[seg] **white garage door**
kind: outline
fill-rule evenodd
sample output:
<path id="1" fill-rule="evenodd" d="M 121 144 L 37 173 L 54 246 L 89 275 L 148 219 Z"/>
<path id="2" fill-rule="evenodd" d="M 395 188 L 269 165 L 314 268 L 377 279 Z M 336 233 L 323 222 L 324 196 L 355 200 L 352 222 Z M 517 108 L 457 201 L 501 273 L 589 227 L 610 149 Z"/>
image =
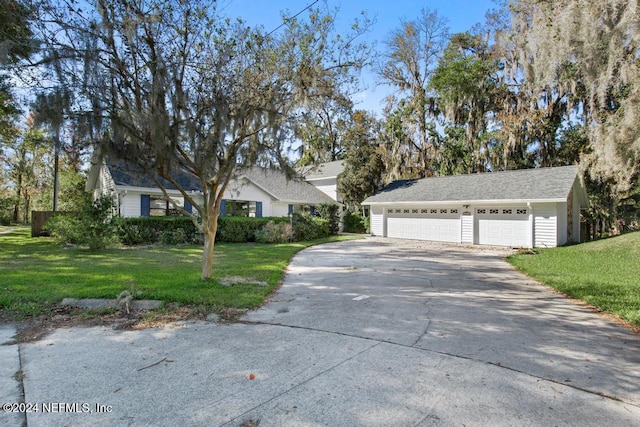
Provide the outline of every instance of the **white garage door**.
<path id="1" fill-rule="evenodd" d="M 447 242 L 460 242 L 461 236 L 461 229 L 460 212 L 458 208 L 387 208 L 387 237 L 412 239 Z"/>
<path id="2" fill-rule="evenodd" d="M 528 209 L 524 208 L 478 208 L 476 211 L 476 216 L 478 235 L 478 244 L 515 247 L 526 247 L 530 246 L 529 237 L 530 231 Z"/>

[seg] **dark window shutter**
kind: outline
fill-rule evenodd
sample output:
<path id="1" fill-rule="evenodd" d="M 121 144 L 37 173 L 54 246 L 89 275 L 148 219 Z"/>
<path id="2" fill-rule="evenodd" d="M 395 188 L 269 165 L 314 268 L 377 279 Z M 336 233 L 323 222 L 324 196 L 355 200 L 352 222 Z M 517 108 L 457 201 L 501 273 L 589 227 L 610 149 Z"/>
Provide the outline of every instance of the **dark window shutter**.
<path id="1" fill-rule="evenodd" d="M 290 204 L 289 206 L 288 204 L 288 214 L 290 215 L 292 214 L 294 210 L 294 206 Z"/>
<path id="2" fill-rule="evenodd" d="M 224 198 L 221 202 L 220 209 L 220 216 L 225 216 L 226 212 L 226 201 Z"/>
<path id="3" fill-rule="evenodd" d="M 262 217 L 262 202 L 258 201 L 256 203 L 256 217 Z"/>
<path id="4" fill-rule="evenodd" d="M 146 195 L 144 194 L 142 195 L 141 196 L 141 216 L 149 217 L 150 215 L 150 195 Z"/>
<path id="5" fill-rule="evenodd" d="M 191 203 L 187 200 L 185 198 L 184 203 L 184 210 L 188 213 L 192 213 L 192 207 Z"/>
<path id="6" fill-rule="evenodd" d="M 310 205 L 310 214 L 313 216 L 317 215 L 316 214 L 316 207 L 312 205 L 311 207 Z"/>

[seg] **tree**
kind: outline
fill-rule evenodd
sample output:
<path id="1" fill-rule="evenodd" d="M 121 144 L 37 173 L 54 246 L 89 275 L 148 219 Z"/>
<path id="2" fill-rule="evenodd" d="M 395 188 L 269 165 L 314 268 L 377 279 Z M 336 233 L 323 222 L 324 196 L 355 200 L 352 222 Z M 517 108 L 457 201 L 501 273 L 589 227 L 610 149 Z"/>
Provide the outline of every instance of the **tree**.
<path id="1" fill-rule="evenodd" d="M 640 36 L 640 18 L 637 0 L 608 0 L 597 2 L 586 0 L 565 0 L 555 1 L 521 0 L 512 6 L 514 36 L 518 37 L 521 58 L 537 58 L 525 63 L 523 70 L 533 86 L 539 88 L 549 87 L 557 91 L 569 91 L 585 100 L 581 105 L 583 122 L 589 130 L 592 151 L 588 158 L 589 170 L 593 177 L 604 181 L 613 180 L 612 191 L 621 196 L 632 188 L 640 171 L 640 130 L 637 125 L 640 118 L 640 64 L 639 60 Z"/>
<path id="2" fill-rule="evenodd" d="M 447 129 L 444 145 L 438 154 L 439 172 L 450 173 L 459 172 L 470 173 L 486 171 L 489 165 L 488 146 L 481 144 L 488 140 L 483 136 L 487 131 L 490 111 L 494 110 L 497 83 L 495 75 L 497 68 L 497 60 L 491 55 L 487 40 L 480 35 L 467 32 L 455 34 L 451 39 L 431 78 L 430 85 L 437 93 L 440 108 L 450 124 L 451 129 Z M 461 165 L 455 165 L 456 159 L 460 160 Z M 457 132 L 460 128 L 464 132 Z"/>
<path id="3" fill-rule="evenodd" d="M 356 110 L 353 115 L 353 125 L 345 135 L 346 154 L 344 159 L 345 168 L 338 183 L 338 190 L 343 195 L 343 200 L 352 211 L 358 208 L 363 200 L 374 193 L 382 187 L 383 163 L 380 154 L 377 149 L 377 139 L 380 132 L 380 123 L 370 114 L 361 110 Z"/>
<path id="4" fill-rule="evenodd" d="M 97 0 L 96 9 L 59 6 L 45 11 L 43 31 L 63 29 L 64 37 L 47 37 L 49 52 L 69 52 L 59 63 L 69 73 L 76 73 L 76 112 L 103 116 L 101 138 L 98 142 L 99 153 L 127 160 L 154 179 L 168 198 L 162 179 L 176 187 L 197 212 L 191 218 L 204 235 L 202 278 L 209 279 L 212 273 L 215 237 L 223 194 L 238 168 L 256 165 L 278 165 L 286 169 L 287 137 L 291 135 L 294 119 L 300 115 L 305 104 L 320 99 L 331 99 L 343 82 L 351 79 L 351 72 L 364 64 L 363 50 L 353 38 L 332 37 L 334 22 L 332 15 L 312 9 L 306 22 L 293 17 L 286 20 L 282 32 L 267 33 L 247 27 L 242 21 L 220 20 L 216 14 L 215 3 L 160 0 L 145 2 L 130 0 Z M 176 171 L 186 172 L 200 183 L 202 195 L 198 198 L 191 189 L 176 180 Z M 367 28 L 354 25 L 356 36 Z"/>
<path id="5" fill-rule="evenodd" d="M 395 87 L 401 96 L 396 113 L 407 114 L 403 124 L 409 125 L 405 133 L 410 137 L 407 141 L 417 175 L 423 177 L 434 173 L 433 161 L 437 147 L 433 139 L 433 125 L 428 118 L 437 115 L 437 106 L 429 92 L 429 81 L 448 40 L 448 28 L 445 20 L 439 17 L 435 11 L 423 9 L 419 18 L 409 21 L 402 21 L 400 28 L 393 31 L 386 42 L 386 51 L 383 55 L 384 59 L 378 70 L 379 75 L 383 82 Z M 390 101 L 397 100 L 391 96 Z"/>
<path id="6" fill-rule="evenodd" d="M 40 198 L 47 185 L 49 176 L 47 165 L 48 154 L 46 137 L 40 130 L 34 127 L 33 117 L 28 117 L 26 124 L 26 129 L 22 132 L 16 134 L 16 139 L 12 145 L 11 154 L 8 159 L 9 172 L 8 176 L 12 183 L 14 193 L 13 222 L 29 223 L 29 216 L 34 200 Z"/>

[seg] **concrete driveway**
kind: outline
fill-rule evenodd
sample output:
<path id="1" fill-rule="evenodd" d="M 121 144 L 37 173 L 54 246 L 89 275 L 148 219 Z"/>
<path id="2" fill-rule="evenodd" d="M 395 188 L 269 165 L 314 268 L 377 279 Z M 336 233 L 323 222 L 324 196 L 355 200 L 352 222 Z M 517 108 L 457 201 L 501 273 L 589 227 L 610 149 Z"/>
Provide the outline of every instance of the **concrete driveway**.
<path id="1" fill-rule="evenodd" d="M 6 375 L 22 369 L 25 403 L 57 402 L 85 404 L 91 411 L 40 411 L 26 415 L 27 426 L 76 425 L 139 425 L 384 426 L 477 425 L 591 425 L 624 426 L 640 424 L 640 336 L 562 297 L 513 270 L 503 259 L 504 251 L 371 238 L 365 240 L 322 245 L 300 252 L 291 263 L 284 285 L 263 308 L 246 315 L 242 323 L 230 325 L 195 322 L 142 331 L 115 331 L 109 328 L 64 328 L 35 343 L 0 346 L 2 360 L 10 362 L 0 372 L 0 398 L 17 402 L 19 389 Z M 24 420 L 16 414 L 3 414 L 0 419 L 6 426 Z M 4 327 L 4 338 L 12 332 Z M 106 405 L 111 409 L 98 413 Z"/>

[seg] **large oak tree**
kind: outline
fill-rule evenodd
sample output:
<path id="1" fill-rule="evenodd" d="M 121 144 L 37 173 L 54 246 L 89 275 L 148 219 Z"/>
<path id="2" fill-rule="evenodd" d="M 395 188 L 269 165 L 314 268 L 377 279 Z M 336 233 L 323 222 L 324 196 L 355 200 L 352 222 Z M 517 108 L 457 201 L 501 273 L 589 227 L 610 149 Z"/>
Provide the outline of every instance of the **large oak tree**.
<path id="1" fill-rule="evenodd" d="M 74 115 L 97 117 L 92 123 L 99 127 L 97 151 L 133 163 L 155 180 L 162 189 L 162 178 L 177 188 L 197 212 L 191 216 L 205 237 L 201 278 L 208 279 L 212 273 L 215 236 L 224 192 L 238 168 L 256 165 L 278 165 L 285 169 L 294 120 L 310 105 L 321 99 L 330 99 L 364 62 L 363 51 L 354 38 L 334 35 L 334 14 L 318 9 L 310 10 L 308 19 L 286 18 L 281 30 L 269 32 L 249 27 L 242 21 L 222 18 L 216 9 L 216 2 L 173 0 L 98 0 L 94 9 L 83 3 L 62 2 L 45 10 L 41 20 L 43 32 L 47 32 L 49 58 L 67 75 L 74 94 Z M 203 194 L 198 195 L 175 179 L 177 170 L 186 172 L 199 182 Z M 352 28 L 356 36 L 367 28 L 355 24 Z"/>

